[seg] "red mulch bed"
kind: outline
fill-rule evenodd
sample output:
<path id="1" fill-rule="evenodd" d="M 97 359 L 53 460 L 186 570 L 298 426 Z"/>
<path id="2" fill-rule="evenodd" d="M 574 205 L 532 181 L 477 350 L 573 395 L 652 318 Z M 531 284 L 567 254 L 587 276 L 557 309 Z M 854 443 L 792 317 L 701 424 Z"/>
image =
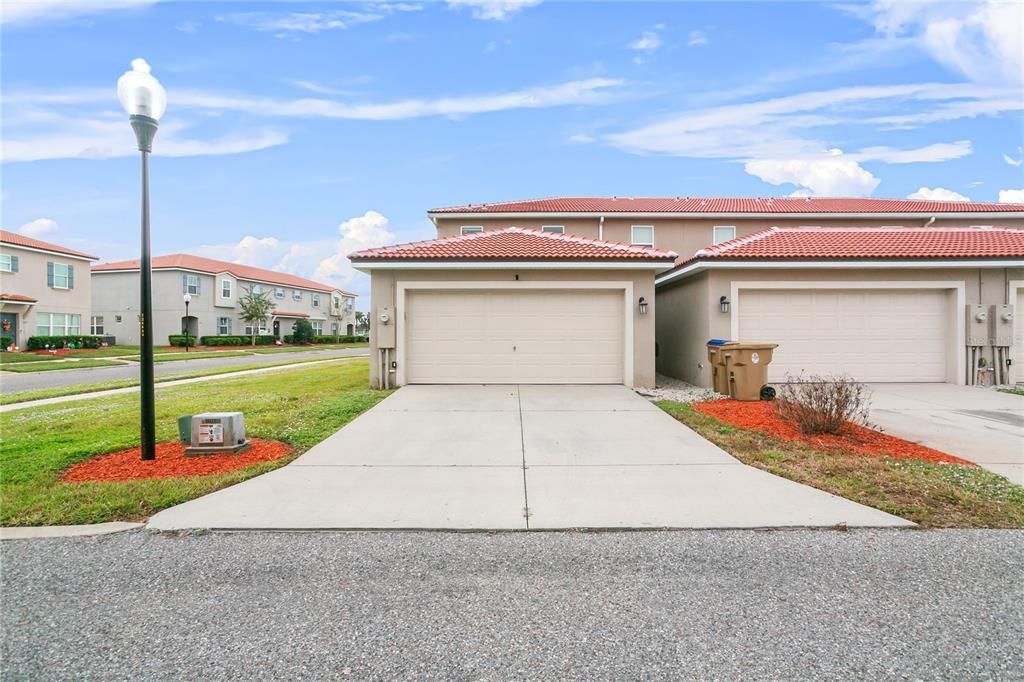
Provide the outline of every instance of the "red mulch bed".
<path id="1" fill-rule="evenodd" d="M 784 441 L 800 441 L 816 448 L 830 450 L 842 450 L 875 457 L 884 456 L 977 466 L 972 462 L 859 425 L 847 423 L 840 434 L 827 434 L 805 435 L 801 433 L 795 423 L 780 418 L 775 411 L 774 403 L 769 401 L 743 402 L 729 399 L 694 404 L 695 409 L 720 421 L 736 427 L 755 430 Z"/>
<path id="2" fill-rule="evenodd" d="M 251 450 L 237 455 L 207 455 L 186 457 L 184 453 L 186 446 L 178 442 L 157 443 L 155 460 L 141 461 L 139 447 L 108 454 L 76 464 L 64 473 L 63 480 L 70 482 L 103 482 L 200 476 L 237 470 L 259 463 L 273 461 L 289 455 L 293 450 L 292 446 L 279 441 L 250 438 Z"/>

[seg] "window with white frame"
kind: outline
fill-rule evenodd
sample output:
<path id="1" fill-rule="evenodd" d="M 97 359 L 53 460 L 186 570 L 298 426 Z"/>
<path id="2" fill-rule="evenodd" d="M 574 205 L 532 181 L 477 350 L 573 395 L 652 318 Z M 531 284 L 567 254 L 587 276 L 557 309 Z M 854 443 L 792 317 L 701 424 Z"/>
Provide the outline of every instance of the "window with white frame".
<path id="1" fill-rule="evenodd" d="M 232 294 L 232 282 L 229 278 L 225 278 L 221 280 L 221 288 L 222 286 L 221 294 L 223 298 L 231 298 Z"/>
<path id="2" fill-rule="evenodd" d="M 312 294 L 311 296 L 312 302 L 312 306 L 315 307 L 320 307 L 320 295 L 318 294 Z"/>
<path id="3" fill-rule="evenodd" d="M 223 336 L 231 335 L 232 321 L 230 317 L 218 317 L 217 324 L 218 335 Z"/>
<path id="4" fill-rule="evenodd" d="M 650 225 L 633 225 L 631 228 L 631 243 L 635 245 L 654 247 L 654 227 Z"/>
<path id="5" fill-rule="evenodd" d="M 263 293 L 263 289 L 262 285 L 258 284 L 254 284 L 251 288 L 252 295 L 260 295 Z"/>
<path id="6" fill-rule="evenodd" d="M 545 225 L 541 227 L 541 231 L 546 232 L 564 234 L 565 230 L 564 226 L 558 225 Z"/>
<path id="7" fill-rule="evenodd" d="M 332 335 L 337 336 L 339 333 L 339 326 L 337 322 L 333 322 L 331 327 Z"/>
<path id="8" fill-rule="evenodd" d="M 341 298 L 337 296 L 332 296 L 332 308 L 338 311 L 341 307 Z"/>
<path id="9" fill-rule="evenodd" d="M 736 226 L 714 226 L 713 231 L 713 244 L 718 244 L 736 239 Z"/>
<path id="10" fill-rule="evenodd" d="M 92 316 L 90 323 L 90 334 L 99 336 L 104 334 L 104 320 L 103 316 Z"/>
<path id="11" fill-rule="evenodd" d="M 59 263 L 48 263 L 49 287 L 56 289 L 69 289 L 73 288 L 73 268 L 71 265 Z"/>
<path id="12" fill-rule="evenodd" d="M 303 297 L 303 292 L 299 290 L 293 290 L 293 300 L 296 301 L 301 301 Z"/>
<path id="13" fill-rule="evenodd" d="M 37 327 L 36 334 L 40 336 L 53 336 L 76 335 L 80 334 L 80 324 L 81 316 L 76 314 L 48 313 L 36 313 L 36 320 Z"/>
<path id="14" fill-rule="evenodd" d="M 275 287 L 274 294 L 275 298 L 280 299 L 285 299 L 285 287 Z"/>
<path id="15" fill-rule="evenodd" d="M 482 226 L 461 226 L 460 231 L 462 235 L 465 235 L 484 231 Z"/>
<path id="16" fill-rule="evenodd" d="M 345 309 L 350 312 L 354 306 L 354 299 L 350 297 L 346 297 L 344 300 L 345 304 Z"/>
<path id="17" fill-rule="evenodd" d="M 323 335 L 323 320 L 311 320 L 311 324 L 315 335 Z"/>
<path id="18" fill-rule="evenodd" d="M 200 279 L 198 275 L 191 274 L 187 274 L 184 276 L 185 282 L 185 293 L 195 296 L 200 294 Z"/>
<path id="19" fill-rule="evenodd" d="M 18 257 L 10 254 L 0 254 L 0 271 L 11 273 L 18 271 Z"/>

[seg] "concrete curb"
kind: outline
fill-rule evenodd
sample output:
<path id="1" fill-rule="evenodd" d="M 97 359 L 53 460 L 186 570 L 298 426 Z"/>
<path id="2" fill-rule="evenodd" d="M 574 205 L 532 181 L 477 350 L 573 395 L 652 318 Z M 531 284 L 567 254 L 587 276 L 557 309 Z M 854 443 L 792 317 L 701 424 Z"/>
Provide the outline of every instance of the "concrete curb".
<path id="1" fill-rule="evenodd" d="M 95 524 L 60 526 L 15 527 L 0 527 L 0 540 L 14 540 L 48 538 L 81 537 L 103 535 L 128 531 L 144 527 L 144 523 L 120 522 L 108 522 Z"/>

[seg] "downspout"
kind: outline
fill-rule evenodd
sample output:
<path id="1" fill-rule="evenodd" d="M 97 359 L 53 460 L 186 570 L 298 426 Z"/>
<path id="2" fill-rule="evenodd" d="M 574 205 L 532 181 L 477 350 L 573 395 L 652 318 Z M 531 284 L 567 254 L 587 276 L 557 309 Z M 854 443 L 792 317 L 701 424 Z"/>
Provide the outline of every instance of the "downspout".
<path id="1" fill-rule="evenodd" d="M 599 232 L 598 239 L 603 241 L 603 227 L 605 218 L 604 214 L 599 217 Z"/>
<path id="2" fill-rule="evenodd" d="M 936 216 L 933 216 L 929 218 L 929 219 L 924 225 L 924 227 L 930 227 L 936 220 Z"/>

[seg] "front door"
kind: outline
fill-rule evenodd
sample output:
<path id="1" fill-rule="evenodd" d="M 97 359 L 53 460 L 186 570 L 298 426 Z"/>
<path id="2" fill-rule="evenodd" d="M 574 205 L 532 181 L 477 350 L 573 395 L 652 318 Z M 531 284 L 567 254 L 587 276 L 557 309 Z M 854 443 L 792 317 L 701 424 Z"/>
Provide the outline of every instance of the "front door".
<path id="1" fill-rule="evenodd" d="M 18 316 L 16 313 L 0 313 L 0 336 L 11 338 L 14 345 L 18 344 L 17 326 Z"/>
<path id="2" fill-rule="evenodd" d="M 280 339 L 280 320 L 274 320 L 273 325 L 273 335 L 276 339 Z"/>

